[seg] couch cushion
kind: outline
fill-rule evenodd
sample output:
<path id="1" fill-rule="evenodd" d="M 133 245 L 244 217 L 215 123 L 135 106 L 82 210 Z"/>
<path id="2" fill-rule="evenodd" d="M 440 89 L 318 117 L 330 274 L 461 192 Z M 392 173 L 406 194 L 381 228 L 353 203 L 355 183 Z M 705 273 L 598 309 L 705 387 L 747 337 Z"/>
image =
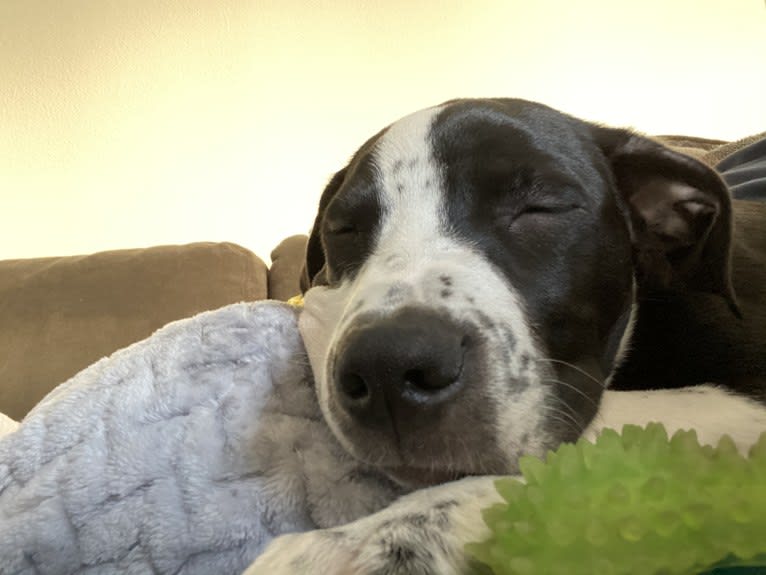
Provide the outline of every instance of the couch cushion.
<path id="1" fill-rule="evenodd" d="M 18 420 L 54 387 L 96 360 L 145 337 L 168 322 L 235 302 L 266 298 L 267 270 L 265 264 L 249 250 L 231 243 L 197 243 L 181 246 L 164 246 L 142 249 L 111 251 L 82 256 L 0 261 L 0 411 Z"/>
<path id="2" fill-rule="evenodd" d="M 305 259 L 305 252 L 308 239 L 307 235 L 294 235 L 283 240 L 271 253 L 272 263 L 269 274 L 269 298 L 285 301 L 300 293 L 300 277 Z"/>

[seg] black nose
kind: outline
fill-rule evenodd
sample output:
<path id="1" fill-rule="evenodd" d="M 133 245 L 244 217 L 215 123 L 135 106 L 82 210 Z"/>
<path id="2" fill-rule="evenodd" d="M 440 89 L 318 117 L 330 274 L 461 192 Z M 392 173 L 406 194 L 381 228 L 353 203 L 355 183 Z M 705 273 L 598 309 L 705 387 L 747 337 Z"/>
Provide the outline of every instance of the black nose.
<path id="1" fill-rule="evenodd" d="M 336 362 L 335 379 L 340 404 L 352 417 L 369 426 L 389 425 L 390 420 L 422 413 L 448 401 L 462 388 L 464 366 L 471 339 L 460 326 L 432 311 L 415 309 L 406 309 L 386 318 L 366 322 L 349 332 L 341 344 Z"/>

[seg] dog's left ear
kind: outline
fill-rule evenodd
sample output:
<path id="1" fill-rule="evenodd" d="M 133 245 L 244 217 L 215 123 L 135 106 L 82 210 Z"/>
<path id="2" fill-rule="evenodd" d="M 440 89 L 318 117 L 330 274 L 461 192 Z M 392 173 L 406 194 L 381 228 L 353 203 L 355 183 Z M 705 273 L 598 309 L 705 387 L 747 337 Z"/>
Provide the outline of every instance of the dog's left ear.
<path id="1" fill-rule="evenodd" d="M 668 290 L 707 292 L 723 296 L 735 314 L 739 315 L 730 276 L 730 260 L 732 225 L 731 197 L 726 185 L 714 170 L 700 161 L 674 151 L 659 143 L 626 130 L 596 127 L 594 131 L 597 143 L 609 161 L 621 204 L 628 216 L 639 288 L 645 291 Z"/>

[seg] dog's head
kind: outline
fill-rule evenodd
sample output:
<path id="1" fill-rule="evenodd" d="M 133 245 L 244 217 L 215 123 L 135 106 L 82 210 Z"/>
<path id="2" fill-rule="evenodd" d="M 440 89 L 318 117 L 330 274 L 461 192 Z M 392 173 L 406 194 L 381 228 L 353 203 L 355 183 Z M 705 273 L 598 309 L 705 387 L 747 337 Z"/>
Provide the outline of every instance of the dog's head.
<path id="1" fill-rule="evenodd" d="M 404 483 L 420 486 L 464 475 L 514 472 L 520 453 L 540 454 L 564 441 L 575 439 L 595 416 L 606 381 L 629 344 L 632 317 L 642 294 L 666 290 L 697 290 L 718 293 L 735 306 L 729 280 L 730 200 L 721 179 L 705 165 L 631 132 L 592 125 L 538 104 L 516 100 L 459 100 L 407 116 L 370 138 L 326 187 L 307 249 L 305 309 L 300 321 L 315 376 L 320 405 L 334 433 L 349 452 Z"/>

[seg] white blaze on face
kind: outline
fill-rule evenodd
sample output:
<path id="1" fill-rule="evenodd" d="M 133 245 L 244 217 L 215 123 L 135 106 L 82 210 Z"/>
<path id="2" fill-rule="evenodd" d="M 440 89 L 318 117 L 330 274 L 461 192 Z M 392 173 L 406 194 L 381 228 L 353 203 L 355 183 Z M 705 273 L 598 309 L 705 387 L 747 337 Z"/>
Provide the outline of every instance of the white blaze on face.
<path id="1" fill-rule="evenodd" d="M 431 126 L 440 109 L 436 108 L 422 111 L 407 117 L 391 126 L 374 150 L 374 161 L 381 181 L 382 203 L 385 213 L 377 244 L 368 266 L 392 271 L 399 279 L 412 279 L 411 274 L 439 253 L 449 251 L 451 244 L 444 235 L 443 175 L 434 157 L 428 138 Z M 409 281 L 412 286 L 417 282 Z"/>
<path id="2" fill-rule="evenodd" d="M 392 125 L 375 145 L 373 152 L 383 217 L 373 250 L 352 281 L 345 280 L 338 288 L 314 288 L 307 293 L 300 323 L 316 379 L 319 401 L 328 423 L 347 449 L 353 453 L 363 452 L 363 446 L 355 446 L 351 437 L 345 437 L 335 420 L 330 368 L 334 351 L 356 317 L 365 314 L 388 315 L 404 307 L 424 307 L 437 310 L 454 321 L 478 326 L 484 340 L 486 363 L 483 367 L 483 391 L 493 404 L 486 407 L 497 414 L 495 429 L 487 429 L 487 441 L 495 441 L 510 460 L 515 461 L 522 446 L 528 452 L 543 448 L 548 438 L 542 436 L 542 426 L 550 399 L 550 370 L 538 361 L 543 356 L 526 320 L 519 296 L 498 269 L 468 240 L 450 235 L 447 218 L 444 176 L 434 156 L 429 138 L 430 128 L 441 108 L 432 108 L 413 114 Z"/>

